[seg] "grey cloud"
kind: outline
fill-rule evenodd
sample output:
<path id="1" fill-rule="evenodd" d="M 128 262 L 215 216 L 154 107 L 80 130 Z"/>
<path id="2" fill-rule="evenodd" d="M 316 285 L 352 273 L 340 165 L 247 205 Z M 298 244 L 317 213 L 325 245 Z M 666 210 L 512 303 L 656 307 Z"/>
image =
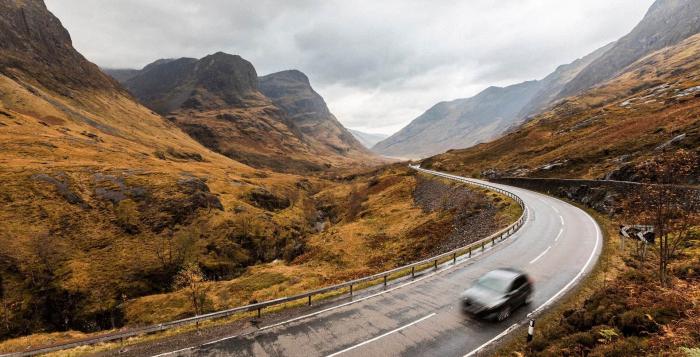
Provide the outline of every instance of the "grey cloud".
<path id="1" fill-rule="evenodd" d="M 219 51 L 239 54 L 253 63 L 260 74 L 286 69 L 295 68 L 306 72 L 317 91 L 325 97 L 331 109 L 346 126 L 386 132 L 398 129 L 438 101 L 470 96 L 490 85 L 504 85 L 543 77 L 560 64 L 567 63 L 625 34 L 639 21 L 653 0 L 501 0 L 440 1 L 402 0 L 369 1 L 319 0 L 282 1 L 264 0 L 212 0 L 195 2 L 184 0 L 47 0 L 47 5 L 71 32 L 76 48 L 89 59 L 104 67 L 123 68 L 138 68 L 159 58 L 198 57 Z"/>

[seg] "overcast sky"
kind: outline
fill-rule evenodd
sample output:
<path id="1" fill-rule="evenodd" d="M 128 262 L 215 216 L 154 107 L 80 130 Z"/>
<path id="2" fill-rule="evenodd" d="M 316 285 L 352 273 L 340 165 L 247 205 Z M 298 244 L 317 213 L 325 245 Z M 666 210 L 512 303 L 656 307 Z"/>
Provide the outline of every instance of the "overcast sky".
<path id="1" fill-rule="evenodd" d="M 331 110 L 345 126 L 369 132 L 393 133 L 439 101 L 472 96 L 490 85 L 502 86 L 544 77 L 559 65 L 570 62 L 626 34 L 639 22 L 654 0 L 506 0 L 420 1 L 400 0 L 364 1 L 332 0 L 211 0 L 203 1 L 175 0 L 45 0 L 48 7 L 70 32 L 75 46 L 88 59 L 103 67 L 116 68 L 139 68 L 159 58 L 200 57 L 219 51 L 240 55 L 253 63 L 260 75 L 287 69 L 299 69 L 308 75 L 314 88 L 326 99 Z"/>

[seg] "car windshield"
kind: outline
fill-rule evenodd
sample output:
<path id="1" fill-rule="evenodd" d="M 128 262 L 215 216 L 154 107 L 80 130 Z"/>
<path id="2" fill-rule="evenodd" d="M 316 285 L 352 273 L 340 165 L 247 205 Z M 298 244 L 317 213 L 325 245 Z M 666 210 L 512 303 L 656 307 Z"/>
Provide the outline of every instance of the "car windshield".
<path id="1" fill-rule="evenodd" d="M 506 292 L 510 284 L 510 279 L 506 279 L 502 276 L 498 276 L 497 274 L 489 273 L 479 278 L 476 284 L 481 287 L 491 290 L 502 293 Z"/>

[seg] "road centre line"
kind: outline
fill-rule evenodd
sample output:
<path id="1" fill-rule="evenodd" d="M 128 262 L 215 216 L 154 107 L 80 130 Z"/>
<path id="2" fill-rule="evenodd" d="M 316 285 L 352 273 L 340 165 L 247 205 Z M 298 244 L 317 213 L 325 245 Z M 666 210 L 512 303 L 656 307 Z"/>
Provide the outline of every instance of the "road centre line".
<path id="1" fill-rule="evenodd" d="M 534 263 L 547 253 L 551 248 L 551 246 L 548 246 L 544 251 L 535 258 L 529 262 L 529 264 L 533 264 Z"/>

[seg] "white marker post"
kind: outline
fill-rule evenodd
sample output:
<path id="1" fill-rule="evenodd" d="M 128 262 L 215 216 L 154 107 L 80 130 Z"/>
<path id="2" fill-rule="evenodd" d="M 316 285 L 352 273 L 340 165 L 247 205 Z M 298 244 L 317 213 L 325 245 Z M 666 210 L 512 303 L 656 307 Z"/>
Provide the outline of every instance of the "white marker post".
<path id="1" fill-rule="evenodd" d="M 533 319 L 529 321 L 528 333 L 527 338 L 527 343 L 529 343 L 533 340 L 534 328 L 535 320 Z"/>

